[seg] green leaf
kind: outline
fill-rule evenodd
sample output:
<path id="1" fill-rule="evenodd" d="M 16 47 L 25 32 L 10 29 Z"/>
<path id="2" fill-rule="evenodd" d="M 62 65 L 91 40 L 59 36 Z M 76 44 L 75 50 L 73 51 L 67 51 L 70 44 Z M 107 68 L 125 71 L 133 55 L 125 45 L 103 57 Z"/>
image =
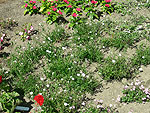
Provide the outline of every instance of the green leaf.
<path id="1" fill-rule="evenodd" d="M 70 23 L 69 26 L 69 27 L 73 27 L 74 25 L 74 23 Z"/>
<path id="2" fill-rule="evenodd" d="M 25 5 L 24 5 L 22 6 L 21 7 L 21 8 L 25 8 Z"/>
<path id="3" fill-rule="evenodd" d="M 29 10 L 25 10 L 24 13 L 25 16 L 26 14 L 28 11 Z"/>
<path id="4" fill-rule="evenodd" d="M 41 7 L 39 11 L 40 12 L 42 12 L 45 8 L 46 7 Z"/>
<path id="5" fill-rule="evenodd" d="M 52 18 L 54 22 L 57 18 L 55 15 L 54 15 Z"/>

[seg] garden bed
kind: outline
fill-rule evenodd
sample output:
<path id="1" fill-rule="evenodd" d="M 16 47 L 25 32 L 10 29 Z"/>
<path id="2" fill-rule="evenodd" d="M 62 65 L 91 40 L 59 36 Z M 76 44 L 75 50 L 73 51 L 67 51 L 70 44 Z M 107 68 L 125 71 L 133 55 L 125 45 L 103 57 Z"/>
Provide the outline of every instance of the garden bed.
<path id="1" fill-rule="evenodd" d="M 111 15 L 105 13 L 100 16 L 100 21 L 96 20 L 90 22 L 89 18 L 87 22 L 78 25 L 73 29 L 68 27 L 69 24 L 54 25 L 56 24 L 54 23 L 50 25 L 44 21 L 46 15 L 39 14 L 27 15 L 24 16 L 24 9 L 20 7 L 25 4 L 23 0 L 20 1 L 16 0 L 0 0 L 0 19 L 5 20 L 10 18 L 17 23 L 10 27 L 0 28 L 0 32 L 6 33 L 7 39 L 4 43 L 3 47 L 0 51 L 0 63 L 1 68 L 0 72 L 3 78 L 0 84 L 1 89 L 0 90 L 0 96 L 4 90 L 8 92 L 16 91 L 19 95 L 19 99 L 24 102 L 19 105 L 29 107 L 31 113 L 35 111 L 38 112 L 76 112 L 97 113 L 101 112 L 138 113 L 146 113 L 150 112 L 149 96 L 145 97 L 145 93 L 149 94 L 150 92 L 145 92 L 146 88 L 150 87 L 149 79 L 150 67 L 150 45 L 150 24 L 149 20 L 150 14 L 150 9 L 148 5 L 141 5 L 145 3 L 133 1 L 127 1 L 120 5 L 120 9 L 116 9 Z M 134 83 L 138 83 L 138 80 L 142 82 L 139 86 L 144 93 L 136 92 L 142 97 L 138 100 L 134 99 L 136 96 L 130 93 L 128 98 L 120 98 L 126 95 L 121 91 L 126 90 L 124 87 Z M 34 30 L 30 40 L 25 40 L 23 41 L 19 34 L 22 29 L 22 25 L 26 24 L 31 23 Z M 44 103 L 39 107 L 36 106 L 34 97 L 40 93 L 44 98 Z M 139 3 L 140 5 L 131 6 L 135 3 Z M 145 90 L 140 86 L 143 83 Z M 129 6 L 128 8 L 124 8 L 125 4 Z M 117 1 L 118 4 L 123 1 Z M 139 91 L 137 87 L 135 91 Z M 134 91 L 134 88 L 130 91 Z"/>

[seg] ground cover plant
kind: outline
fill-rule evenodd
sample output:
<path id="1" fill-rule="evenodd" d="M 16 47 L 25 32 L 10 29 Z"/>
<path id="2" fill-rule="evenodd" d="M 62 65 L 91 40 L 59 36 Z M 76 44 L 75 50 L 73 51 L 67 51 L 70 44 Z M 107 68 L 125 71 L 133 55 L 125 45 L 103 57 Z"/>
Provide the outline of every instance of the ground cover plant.
<path id="1" fill-rule="evenodd" d="M 145 103 L 143 102 L 149 102 L 149 88 L 145 88 L 141 83 L 141 81 L 137 80 L 136 81 L 134 84 L 133 82 L 129 85 L 127 85 L 125 86 L 123 91 L 122 91 L 124 95 L 125 96 L 121 97 L 120 101 L 123 102 L 128 102 L 126 103 L 134 102 L 143 103 L 141 102 Z"/>
<path id="2" fill-rule="evenodd" d="M 18 33 L 16 34 L 20 36 L 23 41 L 25 41 L 25 39 L 29 39 L 27 40 L 31 39 L 31 37 L 34 33 L 34 29 L 32 25 L 33 24 L 26 24 L 25 26 L 24 24 L 22 30 Z"/>
<path id="3" fill-rule="evenodd" d="M 3 29 L 10 29 L 10 30 L 14 27 L 18 26 L 18 23 L 14 20 L 10 18 L 5 19 L 7 20 L 3 19 L 0 19 L 0 28 Z"/>
<path id="4" fill-rule="evenodd" d="M 141 67 L 142 65 L 147 66 L 149 65 L 149 46 L 138 45 L 139 41 L 146 40 L 148 44 L 149 34 L 149 28 L 148 17 L 134 14 L 130 8 L 135 7 L 145 8 L 147 6 L 133 2 L 127 4 L 130 4 L 127 11 L 132 12 L 125 15 L 129 15 L 133 14 L 133 16 L 126 21 L 124 19 L 119 21 L 112 20 L 113 15 L 112 11 L 117 11 L 121 16 L 120 11 L 125 11 L 123 3 L 118 5 L 123 9 L 118 9 L 117 2 L 114 5 L 111 0 L 86 1 L 62 0 L 64 1 L 58 0 L 53 1 L 45 0 L 40 0 L 34 1 L 26 1 L 26 4 L 22 6 L 25 10 L 24 14 L 28 13 L 33 16 L 32 14 L 41 14 L 47 16 L 46 20 L 51 24 L 55 22 L 55 26 L 49 27 L 40 26 L 41 32 L 35 39 L 36 46 L 32 45 L 33 40 L 24 40 L 29 38 L 36 27 L 32 28 L 34 24 L 26 24 L 23 28 L 23 30 L 18 32 L 23 40 L 23 44 L 27 44 L 25 49 L 21 46 L 16 48 L 15 52 L 10 54 L 6 61 L 7 61 L 5 70 L 3 64 L 1 64 L 0 77 L 0 112 L 13 112 L 16 105 L 20 105 L 27 104 L 26 107 L 31 107 L 29 112 L 54 113 L 97 113 L 117 113 L 122 111 L 114 105 L 110 104 L 105 104 L 105 97 L 102 101 L 103 96 L 98 96 L 98 99 L 93 99 L 87 95 L 89 94 L 93 96 L 103 93 L 110 88 L 105 88 L 109 84 L 113 84 L 113 89 L 117 95 L 119 93 L 118 89 L 117 92 L 113 82 L 116 81 L 120 84 L 123 80 L 123 84 L 127 82 L 128 85 L 125 86 L 122 93 L 125 94 L 120 98 L 118 98 L 119 102 L 122 103 L 138 102 L 143 105 L 149 102 L 149 89 L 144 87 L 139 80 L 134 83 L 132 82 L 130 87 L 128 82 L 133 80 L 137 75 L 143 71 Z M 57 18 L 63 17 L 70 22 L 70 27 L 74 27 L 72 30 L 65 27 L 67 25 L 59 25 Z M 109 19 L 102 16 L 100 20 L 98 14 L 103 12 L 112 13 Z M 126 57 L 128 49 L 136 49 L 136 50 L 132 57 Z M 109 93 L 109 98 L 107 94 L 103 94 L 111 101 L 110 97 L 114 92 Z M 116 51 L 111 54 L 107 55 L 113 47 Z M 86 12 L 85 17 L 90 18 L 89 20 L 83 19 L 82 15 Z M 1 40 L 5 38 L 5 34 L 2 33 Z M 18 99 L 24 102 L 21 103 L 17 103 Z M 24 100 L 23 97 L 27 98 L 29 101 Z M 0 62 L 5 62 L 3 58 Z M 96 66 L 91 66 L 96 63 Z M 118 18 L 124 17 L 123 15 Z M 99 13 L 99 7 L 101 9 Z M 127 109 L 126 112 L 130 112 Z M 50 29 L 54 28 L 54 30 Z"/>

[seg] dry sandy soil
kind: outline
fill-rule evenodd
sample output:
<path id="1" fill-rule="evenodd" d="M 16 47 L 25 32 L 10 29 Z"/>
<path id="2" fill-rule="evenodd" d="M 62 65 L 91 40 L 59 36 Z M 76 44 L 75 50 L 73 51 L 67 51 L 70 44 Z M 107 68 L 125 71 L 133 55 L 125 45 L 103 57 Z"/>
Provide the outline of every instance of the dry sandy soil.
<path id="1" fill-rule="evenodd" d="M 130 111 L 132 111 L 134 113 L 150 113 L 150 103 L 140 104 L 135 103 L 127 104 L 121 104 L 115 101 L 117 100 L 118 95 L 122 96 L 122 92 L 123 86 L 127 83 L 131 83 L 131 81 L 133 81 L 137 79 L 144 81 L 146 86 L 149 87 L 150 85 L 149 80 L 150 82 L 150 66 L 145 67 L 143 66 L 142 65 L 143 71 L 133 80 L 129 80 L 123 79 L 122 82 L 117 82 L 115 81 L 111 83 L 103 83 L 104 87 L 103 91 L 98 93 L 94 95 L 91 95 L 87 94 L 87 96 L 91 99 L 101 99 L 104 101 L 104 105 L 110 106 L 109 105 L 111 104 L 117 108 L 119 112 L 120 113 L 127 113 Z M 11 53 L 15 52 L 15 48 L 19 45 L 26 47 L 28 42 L 26 42 L 28 41 L 22 42 L 18 36 L 16 36 L 15 32 L 19 30 L 22 25 L 26 23 L 32 23 L 35 29 L 38 29 L 40 33 L 40 29 L 38 25 L 38 24 L 42 22 L 46 27 L 46 23 L 42 20 L 44 20 L 44 17 L 41 15 L 35 15 L 31 16 L 27 15 L 25 16 L 23 15 L 24 9 L 23 9 L 20 7 L 24 4 L 24 0 L 0 0 L 0 18 L 10 18 L 14 19 L 19 23 L 18 27 L 15 27 L 12 31 L 6 30 L 6 32 L 10 39 L 10 43 L 12 41 L 16 44 L 12 45 L 8 45 L 10 46 L 4 48 L 0 53 L 0 54 L 7 53 Z M 124 19 L 126 18 L 127 19 L 131 17 L 121 17 L 121 19 L 119 14 L 112 14 L 111 18 L 115 20 Z M 150 16 L 150 14 L 149 10 L 145 9 L 142 9 L 145 11 L 138 11 L 134 13 L 140 13 L 138 14 Z M 126 52 L 127 57 L 130 57 L 136 51 L 133 49 L 128 49 L 127 54 Z M 89 70 L 94 72 L 96 69 L 97 68 L 95 64 L 93 64 L 88 68 L 91 69 Z M 40 38 L 40 34 L 37 34 L 32 37 L 39 40 Z M 30 40 L 32 41 L 29 41 L 31 44 L 34 43 L 34 40 Z M 4 66 L 5 64 L 5 62 L 0 60 L 1 64 L 2 62 Z M 98 73 L 95 72 L 95 76 L 98 76 Z M 123 2 L 127 2 L 124 0 L 120 1 Z M 109 55 L 111 52 L 110 50 L 110 52 Z"/>

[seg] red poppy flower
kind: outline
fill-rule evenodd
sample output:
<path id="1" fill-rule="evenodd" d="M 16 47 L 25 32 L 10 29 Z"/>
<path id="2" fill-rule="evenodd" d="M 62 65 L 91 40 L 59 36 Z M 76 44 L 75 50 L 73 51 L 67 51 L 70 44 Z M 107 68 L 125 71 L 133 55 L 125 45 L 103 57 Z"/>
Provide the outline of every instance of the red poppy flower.
<path id="1" fill-rule="evenodd" d="M 35 96 L 33 100 L 37 101 L 37 102 L 41 107 L 43 105 L 44 101 L 44 97 L 41 95 L 39 94 Z"/>
<path id="2" fill-rule="evenodd" d="M 2 76 L 0 76 L 0 84 L 2 81 Z"/>

